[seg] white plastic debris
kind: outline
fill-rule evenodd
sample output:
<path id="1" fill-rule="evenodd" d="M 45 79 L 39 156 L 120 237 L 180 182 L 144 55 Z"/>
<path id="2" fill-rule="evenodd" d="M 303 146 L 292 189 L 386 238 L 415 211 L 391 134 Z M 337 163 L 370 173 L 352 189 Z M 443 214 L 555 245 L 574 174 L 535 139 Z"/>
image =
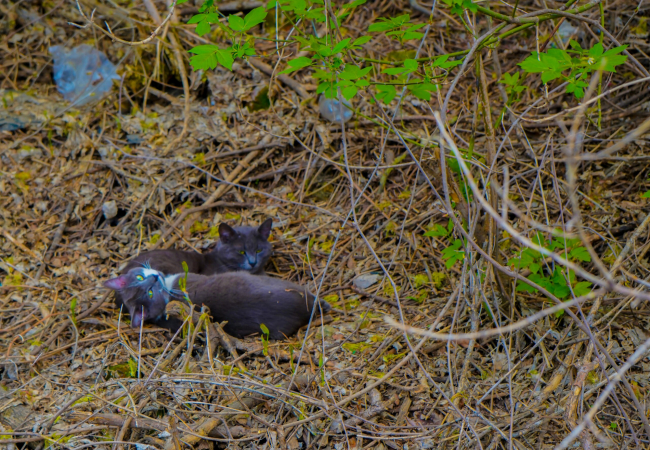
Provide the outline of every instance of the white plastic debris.
<path id="1" fill-rule="evenodd" d="M 116 203 L 114 200 L 110 200 L 112 201 L 105 202 L 102 206 L 102 211 L 106 219 L 109 220 L 117 216 L 118 210 Z"/>

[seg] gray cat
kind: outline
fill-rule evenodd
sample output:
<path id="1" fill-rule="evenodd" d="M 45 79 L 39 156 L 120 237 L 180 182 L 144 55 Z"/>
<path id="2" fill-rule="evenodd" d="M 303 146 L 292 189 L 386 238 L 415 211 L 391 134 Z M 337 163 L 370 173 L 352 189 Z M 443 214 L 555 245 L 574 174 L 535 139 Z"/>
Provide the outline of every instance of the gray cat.
<path id="1" fill-rule="evenodd" d="M 273 253 L 272 245 L 268 241 L 272 225 L 272 219 L 268 219 L 258 227 L 241 226 L 233 228 L 223 222 L 219 226 L 219 240 L 215 249 L 211 252 L 204 254 L 194 252 L 171 249 L 145 252 L 130 260 L 121 273 L 125 274 L 135 268 L 153 269 L 165 275 L 183 272 L 183 261 L 187 264 L 189 273 L 209 275 L 234 271 L 244 271 L 256 274 L 263 274 L 265 267 Z M 121 291 L 117 289 L 115 297 L 115 305 L 118 309 L 125 303 Z M 163 322 L 159 326 L 167 326 Z"/>
<path id="2" fill-rule="evenodd" d="M 214 320 L 218 322 L 227 321 L 224 331 L 236 337 L 242 337 L 261 333 L 262 323 L 269 329 L 269 339 L 280 339 L 295 334 L 299 328 L 307 324 L 312 316 L 312 310 L 316 305 L 315 318 L 319 314 L 328 312 L 331 308 L 327 302 L 319 301 L 305 288 L 287 281 L 266 276 L 256 276 L 244 271 L 239 271 L 208 276 L 192 273 L 188 273 L 186 290 L 191 301 L 197 305 L 205 305 L 209 307 Z M 140 327 L 143 322 L 152 322 L 171 329 L 177 329 L 181 323 L 176 319 L 165 319 L 165 306 L 173 297 L 182 298 L 178 283 L 183 274 L 166 275 L 153 269 L 140 267 L 131 269 L 125 274 L 104 283 L 105 286 L 119 292 L 132 318 L 132 327 Z"/>

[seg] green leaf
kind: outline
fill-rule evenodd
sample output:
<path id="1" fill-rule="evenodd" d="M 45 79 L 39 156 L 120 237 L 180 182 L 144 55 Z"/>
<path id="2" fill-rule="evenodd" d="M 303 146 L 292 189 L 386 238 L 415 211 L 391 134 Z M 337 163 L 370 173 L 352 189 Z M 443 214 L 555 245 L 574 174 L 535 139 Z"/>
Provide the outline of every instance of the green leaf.
<path id="1" fill-rule="evenodd" d="M 235 31 L 243 31 L 245 26 L 245 24 L 244 19 L 236 15 L 229 15 L 228 18 L 228 22 L 231 29 Z"/>
<path id="2" fill-rule="evenodd" d="M 553 274 L 552 279 L 552 283 L 557 284 L 562 284 L 566 285 L 566 278 L 565 278 L 563 270 L 561 269 L 559 265 L 556 265 Z"/>
<path id="3" fill-rule="evenodd" d="M 552 283 L 550 279 L 540 274 L 533 274 L 528 277 L 529 280 L 546 289 L 550 289 L 552 287 Z"/>
<path id="4" fill-rule="evenodd" d="M 76 314 L 76 306 L 77 308 L 78 301 L 77 297 L 74 297 L 71 302 L 70 305 L 70 313 L 72 322 L 75 326 L 77 325 Z"/>
<path id="5" fill-rule="evenodd" d="M 288 62 L 288 66 L 285 70 L 279 73 L 290 73 L 312 65 L 313 62 L 311 58 L 303 56 L 304 57 L 299 57 L 292 60 Z"/>
<path id="6" fill-rule="evenodd" d="M 619 65 L 624 64 L 627 60 L 627 56 L 623 55 L 611 55 L 607 56 L 601 56 L 602 60 L 605 61 L 605 66 L 601 69 L 606 72 L 616 72 L 615 68 Z"/>
<path id="7" fill-rule="evenodd" d="M 423 38 L 425 34 L 418 32 L 405 32 L 401 37 L 403 41 L 410 40 L 418 39 L 418 40 Z"/>
<path id="8" fill-rule="evenodd" d="M 199 36 L 203 36 L 211 31 L 211 27 L 209 23 L 207 21 L 203 21 L 198 23 L 195 29 L 195 31 Z"/>
<path id="9" fill-rule="evenodd" d="M 462 242 L 460 239 L 456 239 L 451 245 L 442 251 L 442 259 L 446 260 L 445 264 L 447 268 L 451 268 L 456 262 L 465 259 L 465 254 L 463 250 L 458 250 L 462 247 Z"/>
<path id="10" fill-rule="evenodd" d="M 573 286 L 573 291 L 575 295 L 579 297 L 582 296 L 589 294 L 591 292 L 591 288 L 589 287 L 593 284 L 587 281 L 583 281 L 575 284 L 574 288 Z"/>
<path id="11" fill-rule="evenodd" d="M 518 281 L 518 283 L 516 287 L 516 291 L 521 291 L 525 292 L 534 293 L 538 292 L 538 290 L 521 281 Z"/>
<path id="12" fill-rule="evenodd" d="M 305 14 L 306 19 L 313 20 L 314 20 L 319 23 L 322 23 L 326 21 L 325 9 L 323 8 L 315 8 Z"/>
<path id="13" fill-rule="evenodd" d="M 571 67 L 572 63 L 571 57 L 565 50 L 552 48 L 548 50 L 548 54 L 542 54 L 542 59 L 548 59 L 551 68 L 556 69 L 565 69 Z"/>
<path id="14" fill-rule="evenodd" d="M 400 27 L 405 23 L 409 22 L 410 18 L 410 14 L 405 14 L 391 19 L 389 18 L 378 18 L 378 22 L 371 24 L 368 30 L 370 32 L 380 32 L 392 30 Z"/>
<path id="15" fill-rule="evenodd" d="M 561 77 L 561 73 L 557 71 L 548 71 L 543 73 L 541 78 L 543 83 L 548 83 L 548 82 L 558 78 Z"/>
<path id="16" fill-rule="evenodd" d="M 591 256 L 585 247 L 576 247 L 578 248 L 574 248 L 569 254 L 569 257 L 583 262 L 590 262 L 591 260 Z"/>
<path id="17" fill-rule="evenodd" d="M 549 244 L 546 240 L 543 234 L 539 232 L 537 232 L 532 238 L 531 240 L 536 244 L 541 247 L 546 248 L 548 248 Z"/>
<path id="18" fill-rule="evenodd" d="M 650 190 L 647 191 L 642 194 L 641 195 L 642 198 L 650 198 Z"/>
<path id="19" fill-rule="evenodd" d="M 403 64 L 403 66 L 411 71 L 414 71 L 418 69 L 418 63 L 416 60 L 412 59 L 406 59 Z"/>
<path id="20" fill-rule="evenodd" d="M 337 94 L 333 83 L 329 81 L 325 81 L 325 82 L 320 83 L 317 88 L 317 94 L 319 94 L 323 93 L 327 99 L 333 99 L 337 97 Z"/>
<path id="21" fill-rule="evenodd" d="M 232 67 L 234 62 L 234 60 L 231 53 L 228 49 L 218 51 L 215 55 L 216 57 L 218 62 L 223 66 L 232 71 Z"/>
<path id="22" fill-rule="evenodd" d="M 200 70 L 215 69 L 217 66 L 217 60 L 215 54 L 198 54 L 200 55 L 195 55 L 190 58 L 190 63 L 194 70 Z"/>
<path id="23" fill-rule="evenodd" d="M 502 80 L 498 83 L 502 83 L 507 85 L 508 86 L 517 86 L 519 82 L 519 80 L 520 72 L 515 72 L 514 76 L 509 73 L 508 73 L 503 74 Z"/>
<path id="24" fill-rule="evenodd" d="M 341 89 L 341 93 L 346 100 L 350 100 L 351 99 L 355 96 L 359 89 L 355 86 L 350 86 L 345 88 Z"/>
<path id="25" fill-rule="evenodd" d="M 396 88 L 392 85 L 376 85 L 377 92 L 376 97 L 385 104 L 389 104 L 396 96 Z"/>
<path id="26" fill-rule="evenodd" d="M 595 58 L 600 56 L 604 53 L 604 49 L 602 43 L 598 42 L 590 49 L 589 50 L 588 54 L 593 57 Z"/>
<path id="27" fill-rule="evenodd" d="M 246 31 L 257 25 L 261 23 L 266 19 L 267 13 L 264 7 L 259 7 L 250 11 L 244 18 L 244 30 Z"/>
<path id="28" fill-rule="evenodd" d="M 582 50 L 582 48 L 578 42 L 572 39 L 571 39 L 569 43 L 570 47 L 576 51 L 581 52 Z"/>
<path id="29" fill-rule="evenodd" d="M 193 53 L 201 55 L 204 54 L 211 54 L 216 52 L 220 50 L 219 46 L 213 45 L 199 45 L 189 50 L 190 53 Z"/>
<path id="30" fill-rule="evenodd" d="M 368 31 L 371 32 L 379 32 L 388 31 L 393 29 L 397 26 L 389 22 L 381 22 L 379 23 L 374 23 L 369 26 Z"/>
<path id="31" fill-rule="evenodd" d="M 209 9 L 210 8 L 214 5 L 214 0 L 206 0 L 199 8 L 199 12 L 202 13 Z"/>
<path id="32" fill-rule="evenodd" d="M 443 69 L 448 69 L 459 65 L 463 63 L 463 59 L 462 58 L 457 60 L 449 61 L 448 62 L 449 55 L 443 55 L 439 57 L 433 62 L 433 67 L 439 67 Z"/>
<path id="33" fill-rule="evenodd" d="M 205 15 L 205 20 L 210 23 L 212 24 L 216 24 L 220 23 L 220 18 L 221 18 L 220 14 L 215 12 L 216 13 L 209 13 Z"/>
<path id="34" fill-rule="evenodd" d="M 422 100 L 427 101 L 431 100 L 431 92 L 436 92 L 438 88 L 437 85 L 432 84 L 428 82 L 424 82 L 422 83 L 409 85 L 408 89 L 413 95 Z"/>
<path id="35" fill-rule="evenodd" d="M 566 284 L 564 285 L 555 285 L 553 290 L 552 291 L 555 296 L 561 299 L 566 297 L 570 294 L 570 290 L 568 286 Z"/>
<path id="36" fill-rule="evenodd" d="M 405 72 L 407 70 L 403 67 L 393 67 L 391 68 L 387 68 L 382 71 L 382 73 L 384 73 L 395 76 L 400 75 Z"/>
<path id="37" fill-rule="evenodd" d="M 198 23 L 205 20 L 207 16 L 207 14 L 196 14 L 188 20 L 187 24 L 193 24 Z"/>
<path id="38" fill-rule="evenodd" d="M 335 79 L 335 75 L 331 72 L 322 70 L 318 68 L 315 68 L 313 73 L 312 76 L 314 79 L 332 81 Z"/>
<path id="39" fill-rule="evenodd" d="M 357 65 L 347 64 L 344 70 L 339 74 L 339 78 L 345 80 L 354 80 L 363 77 L 373 68 L 369 66 L 361 70 Z"/>
<path id="40" fill-rule="evenodd" d="M 620 53 L 624 51 L 628 48 L 628 44 L 613 48 L 603 53 L 601 56 L 606 57 L 612 56 Z"/>
<path id="41" fill-rule="evenodd" d="M 533 54 L 527 58 L 521 63 L 517 64 L 526 72 L 533 73 L 539 73 L 550 70 L 554 68 L 556 69 L 559 68 L 559 65 L 555 59 L 555 67 L 551 67 L 549 64 L 549 57 L 548 59 L 544 53 L 540 54 L 538 60 L 537 52 L 533 52 Z"/>
<path id="42" fill-rule="evenodd" d="M 426 232 L 424 234 L 425 237 L 446 237 L 449 233 L 449 231 L 444 227 L 439 224 L 434 224 L 433 227 Z"/>
<path id="43" fill-rule="evenodd" d="M 470 0 L 464 0 L 463 2 L 463 6 L 470 11 L 474 13 L 476 13 L 478 10 L 478 6 L 475 4 Z"/>
<path id="44" fill-rule="evenodd" d="M 365 4 L 367 0 L 356 0 L 353 2 L 342 6 L 344 7 L 341 8 L 346 9 L 351 9 L 361 5 Z"/>
<path id="45" fill-rule="evenodd" d="M 269 330 L 264 324 L 260 324 L 260 328 L 261 328 L 263 334 L 262 334 L 261 338 L 263 346 L 263 352 L 264 356 L 268 356 L 268 340 Z"/>
<path id="46" fill-rule="evenodd" d="M 372 40 L 372 36 L 365 35 L 358 38 L 353 42 L 351 47 L 355 47 L 363 45 L 367 43 L 371 40 Z"/>
<path id="47" fill-rule="evenodd" d="M 535 261 L 535 259 L 529 252 L 523 251 L 519 257 L 513 257 L 508 260 L 508 266 L 514 266 L 515 269 L 520 270 L 524 268 L 529 268 Z"/>
<path id="48" fill-rule="evenodd" d="M 332 52 L 332 54 L 336 54 L 341 52 L 344 48 L 346 48 L 349 43 L 351 39 L 350 38 L 346 38 L 338 43 L 333 49 Z"/>
<path id="49" fill-rule="evenodd" d="M 218 63 L 232 71 L 232 65 L 234 61 L 231 53 L 233 48 L 220 49 L 217 45 L 201 45 L 188 50 L 197 55 L 190 57 L 190 63 L 195 70 L 208 69 L 215 69 Z"/>
<path id="50" fill-rule="evenodd" d="M 570 81 L 566 88 L 566 93 L 573 93 L 576 98 L 579 99 L 583 97 L 584 97 L 584 88 L 588 86 L 587 84 L 581 81 Z"/>
<path id="51" fill-rule="evenodd" d="M 537 274 L 541 268 L 541 265 L 537 263 L 531 263 L 528 267 L 532 274 Z"/>

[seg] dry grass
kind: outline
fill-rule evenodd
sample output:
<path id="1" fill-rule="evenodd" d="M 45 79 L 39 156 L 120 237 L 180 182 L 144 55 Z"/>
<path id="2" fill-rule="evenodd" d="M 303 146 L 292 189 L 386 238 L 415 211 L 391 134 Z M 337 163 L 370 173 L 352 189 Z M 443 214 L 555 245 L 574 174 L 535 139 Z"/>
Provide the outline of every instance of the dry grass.
<path id="1" fill-rule="evenodd" d="M 446 121 L 459 148 L 474 144 L 471 167 L 480 192 L 486 191 L 487 205 L 477 202 L 477 192 L 464 202 L 462 177 L 441 167 L 438 129 L 433 112 L 441 108 L 449 83 L 430 107 L 407 96 L 394 122 L 365 96 L 355 104 L 359 114 L 344 129 L 322 121 L 313 102 L 301 97 L 314 91 L 313 80 L 302 75 L 270 83 L 271 110 L 248 111 L 270 79 L 259 61 L 201 75 L 177 70 L 177 51 L 201 42 L 190 27 L 174 21 L 166 38 L 148 46 L 130 48 L 112 43 L 95 30 L 70 27 L 68 21 L 82 22 L 73 2 L 0 4 L 0 86 L 4 101 L 0 120 L 21 118 L 30 125 L 18 131 L 0 131 L 1 294 L 0 299 L 0 420 L 0 442 L 10 447 L 126 448 L 135 443 L 154 447 L 323 449 L 400 448 L 553 448 L 587 417 L 596 401 L 592 425 L 577 436 L 583 448 L 647 448 L 650 441 L 647 412 L 650 360 L 643 352 L 606 398 L 608 382 L 648 337 L 647 281 L 648 201 L 639 195 L 648 188 L 648 136 L 640 131 L 614 152 L 599 154 L 638 128 L 648 116 L 648 80 L 616 91 L 602 99 L 602 130 L 594 127 L 596 112 L 568 108 L 577 104 L 568 94 L 550 93 L 547 100 L 536 76 L 526 78 L 527 89 L 496 130 L 491 129 L 505 102 L 497 79 L 536 48 L 535 32 L 504 40 L 498 50 L 469 65 L 450 95 Z M 217 223 L 256 223 L 274 217 L 272 275 L 308 285 L 336 307 L 325 324 L 320 317 L 290 340 L 270 343 L 266 356 L 260 339 L 228 342 L 216 326 L 172 339 L 169 332 L 146 326 L 141 334 L 124 323 L 102 285 L 128 258 L 153 247 L 205 250 L 215 244 Z M 531 237 L 534 227 L 561 228 L 574 218 L 570 229 L 600 261 L 578 263 L 578 274 L 603 280 L 590 297 L 557 315 L 525 319 L 554 304 L 547 296 L 518 290 L 509 259 L 526 246 L 504 228 L 512 225 L 522 237 Z M 75 45 L 90 40 L 121 65 L 124 81 L 99 105 L 76 109 L 63 102 L 53 86 L 47 45 Z M 84 0 L 124 40 L 147 37 L 156 22 L 141 6 Z M 648 69 L 649 61 L 639 18 L 649 10 L 619 0 L 607 7 L 606 24 Z M 468 49 L 466 30 L 444 10 L 437 12 L 424 51 L 433 55 Z M 445 193 L 456 205 L 454 237 L 462 238 L 461 221 L 467 222 L 462 260 L 447 268 L 443 251 L 455 238 L 423 236 L 437 224 L 447 227 L 450 215 Z M 466 333 L 519 324 L 514 330 L 460 337 L 448 342 L 406 334 L 384 317 L 418 328 L 445 333 Z M 373 16 L 394 15 L 407 4 L 372 3 L 345 26 L 352 35 L 360 34 Z M 630 62 L 616 75 L 605 77 L 604 90 L 644 77 L 643 70 Z M 379 40 L 367 56 L 380 59 L 396 46 Z M 352 284 L 355 277 L 376 273 L 378 281 L 364 290 Z M 119 215 L 107 221 L 101 207 L 114 200 Z M 572 165 L 570 157 L 575 150 L 598 157 Z M 507 213 L 494 219 L 484 212 L 490 204 L 501 215 L 507 197 Z M 540 97 L 521 125 L 508 129 Z M 260 44 L 258 51 L 274 52 L 272 44 Z M 184 102 L 183 83 L 193 97 Z M 599 19 L 597 10 L 583 16 Z M 554 28 L 544 24 L 540 36 Z M 587 42 L 595 42 L 585 26 Z"/>

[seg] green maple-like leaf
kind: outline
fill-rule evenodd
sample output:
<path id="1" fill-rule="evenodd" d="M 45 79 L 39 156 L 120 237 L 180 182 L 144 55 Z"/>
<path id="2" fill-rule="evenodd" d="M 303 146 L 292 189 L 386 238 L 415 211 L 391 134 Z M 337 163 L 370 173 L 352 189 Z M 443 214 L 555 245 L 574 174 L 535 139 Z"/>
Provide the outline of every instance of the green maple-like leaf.
<path id="1" fill-rule="evenodd" d="M 396 88 L 392 85 L 376 85 L 377 92 L 376 97 L 385 104 L 389 104 L 396 96 Z"/>

